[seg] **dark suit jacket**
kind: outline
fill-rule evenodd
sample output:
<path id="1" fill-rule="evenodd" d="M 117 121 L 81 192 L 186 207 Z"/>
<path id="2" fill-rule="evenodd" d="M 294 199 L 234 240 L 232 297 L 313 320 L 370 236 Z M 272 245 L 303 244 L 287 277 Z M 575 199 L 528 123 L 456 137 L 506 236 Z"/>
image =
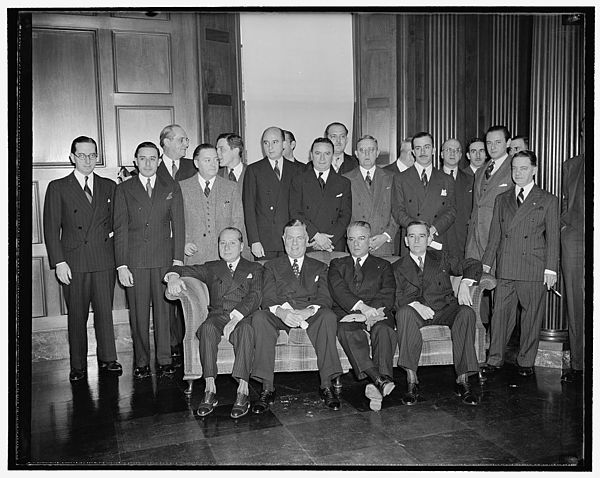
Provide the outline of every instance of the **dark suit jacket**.
<path id="1" fill-rule="evenodd" d="M 398 168 L 397 164 L 397 160 L 396 160 L 391 163 L 381 168 L 389 172 L 394 174 L 396 176 L 400 174 L 401 172 Z"/>
<path id="2" fill-rule="evenodd" d="M 331 240 L 336 251 L 345 251 L 345 233 L 352 216 L 352 197 L 350 181 L 346 178 L 339 175 L 331 168 L 323 191 L 312 167 L 307 169 L 302 173 L 293 178 L 291 185 L 289 203 L 289 218 L 299 218 L 307 224 L 307 231 L 310 239 L 318 232 L 332 234 Z"/>
<path id="3" fill-rule="evenodd" d="M 396 297 L 395 304 L 396 310 L 415 301 L 421 302 L 437 312 L 450 304 L 456 303 L 457 299 L 454 295 L 450 279 L 450 275 L 459 276 L 479 281 L 482 273 L 482 263 L 475 259 L 460 260 L 450 255 L 445 251 L 440 251 L 428 248 L 425 257 L 423 274 L 409 254 L 401 258 L 392 265 L 396 282 Z"/>
<path id="4" fill-rule="evenodd" d="M 354 258 L 350 256 L 334 259 L 330 263 L 328 274 L 328 281 L 330 294 L 333 300 L 333 310 L 339 319 L 351 312 L 354 305 L 361 299 L 366 305 L 376 308 L 384 307 L 384 313 L 390 318 L 394 303 L 396 286 L 392 266 L 388 261 L 369 254 L 361 267 L 363 279 L 359 285 L 354 282 Z"/>
<path id="5" fill-rule="evenodd" d="M 289 221 L 289 194 L 292 178 L 298 174 L 299 168 L 292 162 L 285 160 L 281 180 L 278 180 L 268 159 L 266 157 L 261 160 L 248 166 L 244 177 L 243 190 L 243 203 L 246 229 L 250 246 L 256 242 L 261 242 L 265 251 L 284 251 L 282 238 L 284 225 Z"/>
<path id="6" fill-rule="evenodd" d="M 259 308 L 262 298 L 262 285 L 263 265 L 241 258 L 232 278 L 226 261 L 220 260 L 207 262 L 201 265 L 183 266 L 173 266 L 168 272 L 177 272 L 180 276 L 193 277 L 205 283 L 208 287 L 210 299 L 208 307 L 209 313 L 220 314 L 228 314 L 235 309 L 245 317 L 251 314 Z"/>
<path id="7" fill-rule="evenodd" d="M 246 172 L 247 166 L 248 165 L 244 164 L 243 163 L 242 172 L 239 178 L 237 178 L 237 183 L 240 194 L 242 194 L 243 188 L 244 177 Z M 221 167 L 218 171 L 218 176 L 219 176 L 225 179 L 229 179 L 228 176 L 228 168 L 226 167 Z"/>
<path id="8" fill-rule="evenodd" d="M 495 203 L 488 243 L 482 260 L 483 264 L 491 266 L 496 265 L 496 277 L 510 280 L 543 281 L 545 268 L 558 273 L 559 247 L 559 225 L 558 198 L 534 185 L 523 204 L 517 208 L 515 192 L 515 187 L 497 196 Z"/>
<path id="9" fill-rule="evenodd" d="M 394 207 L 393 212 L 396 222 L 405 229 L 411 221 L 418 220 L 424 221 L 435 227 L 439 235 L 434 239 L 447 247 L 446 232 L 455 220 L 456 214 L 454 181 L 450 176 L 432 167 L 431 177 L 425 190 L 414 165 L 395 178 L 393 200 Z"/>
<path id="10" fill-rule="evenodd" d="M 178 182 L 157 175 L 151 199 L 137 176 L 118 185 L 115 194 L 114 218 L 115 240 L 115 257 L 117 266 L 126 265 L 130 268 L 150 268 L 171 266 L 173 260 L 183 260 L 183 252 L 185 237 L 184 211 L 181 190 Z"/>
<path id="11" fill-rule="evenodd" d="M 351 171 L 359 166 L 358 160 L 354 156 L 344 153 L 344 160 L 338 172 L 338 174 L 342 175 Z"/>
<path id="12" fill-rule="evenodd" d="M 585 158 L 583 154 L 569 159 L 563 163 L 562 180 L 562 198 L 560 222 L 563 240 L 566 236 L 571 240 L 584 241 L 585 209 Z"/>
<path id="13" fill-rule="evenodd" d="M 59 262 L 67 262 L 72 272 L 90 272 L 114 269 L 113 230 L 113 223 L 112 219 L 115 189 L 115 183 L 111 180 L 93 174 L 93 199 L 91 205 L 73 172 L 67 176 L 50 182 L 46 192 L 43 218 L 44 234 L 50 267 L 54 268 Z"/>
<path id="14" fill-rule="evenodd" d="M 184 158 L 180 158 L 180 165 L 175 176 L 175 181 L 181 181 L 189 178 L 193 176 L 197 173 L 197 170 L 192 159 Z M 165 179 L 173 180 L 173 179 L 163 161 L 165 157 L 161 156 L 161 161 L 158 167 L 157 171 L 157 175 L 161 176 Z M 167 162 L 171 159 L 166 158 Z"/>
<path id="15" fill-rule="evenodd" d="M 462 170 L 458 169 L 455 184 L 456 217 L 446 234 L 450 254 L 463 259 L 464 256 L 468 226 L 472 208 L 472 194 L 474 175 L 470 176 Z"/>
<path id="16" fill-rule="evenodd" d="M 318 305 L 322 307 L 331 308 L 332 302 L 329 292 L 327 280 L 327 265 L 315 259 L 305 256 L 298 280 L 294 275 L 288 255 L 284 255 L 266 262 L 264 271 L 262 308 L 265 309 L 275 305 L 281 305 L 288 302 L 293 309 L 303 309 L 310 305 Z"/>

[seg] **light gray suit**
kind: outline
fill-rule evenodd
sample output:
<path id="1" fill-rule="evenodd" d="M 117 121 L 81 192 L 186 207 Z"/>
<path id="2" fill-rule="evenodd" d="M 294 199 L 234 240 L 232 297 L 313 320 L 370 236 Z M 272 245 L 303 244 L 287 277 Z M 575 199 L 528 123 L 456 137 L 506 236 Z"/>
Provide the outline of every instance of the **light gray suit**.
<path id="1" fill-rule="evenodd" d="M 204 179 L 200 178 L 202 186 L 199 181 L 199 174 L 180 182 L 184 202 L 185 224 L 185 243 L 195 243 L 198 250 L 193 256 L 185 256 L 184 265 L 202 264 L 207 261 L 219 259 L 218 248 L 218 236 L 220 231 L 226 227 L 235 227 L 243 231 L 243 211 L 241 195 L 236 184 L 219 176 L 216 177 L 208 198 L 204 195 Z"/>
<path id="2" fill-rule="evenodd" d="M 391 208 L 394 177 L 393 173 L 380 168 L 376 168 L 370 189 L 366 184 L 359 166 L 343 175 L 351 181 L 352 201 L 352 214 L 351 221 L 367 221 L 371 226 L 371 236 L 386 232 L 393 241 L 398 230 L 398 226 L 393 217 Z M 371 253 L 376 256 L 394 255 L 394 242 L 386 242 L 379 248 Z"/>

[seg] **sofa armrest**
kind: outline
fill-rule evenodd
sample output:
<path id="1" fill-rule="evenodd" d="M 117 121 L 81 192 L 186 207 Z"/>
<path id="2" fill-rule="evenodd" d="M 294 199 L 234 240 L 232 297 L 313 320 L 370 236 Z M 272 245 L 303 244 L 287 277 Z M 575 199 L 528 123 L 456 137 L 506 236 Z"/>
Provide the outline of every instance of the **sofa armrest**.
<path id="1" fill-rule="evenodd" d="M 491 275 L 487 273 L 483 273 L 478 283 L 470 288 L 471 297 L 473 303 L 472 307 L 476 313 L 477 327 L 483 328 L 480 313 L 480 307 L 482 296 L 484 290 L 493 290 L 496 286 L 496 279 Z M 462 276 L 451 276 L 451 280 L 455 296 L 457 293 Z"/>

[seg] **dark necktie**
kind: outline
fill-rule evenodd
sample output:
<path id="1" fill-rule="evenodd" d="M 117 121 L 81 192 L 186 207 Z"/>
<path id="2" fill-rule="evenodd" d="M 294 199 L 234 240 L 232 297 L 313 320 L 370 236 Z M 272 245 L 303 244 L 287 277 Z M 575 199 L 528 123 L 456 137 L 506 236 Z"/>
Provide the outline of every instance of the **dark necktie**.
<path id="1" fill-rule="evenodd" d="M 275 161 L 274 171 L 276 175 L 278 180 L 282 179 L 281 178 L 281 172 L 278 166 L 278 160 Z"/>
<path id="2" fill-rule="evenodd" d="M 418 259 L 419 261 L 418 266 L 421 271 L 421 273 L 424 269 L 424 265 L 422 256 L 419 256 Z"/>
<path id="3" fill-rule="evenodd" d="M 211 190 L 210 187 L 210 181 L 206 181 L 206 185 L 204 190 L 204 194 L 208 199 Z"/>
<path id="4" fill-rule="evenodd" d="M 355 264 L 353 279 L 355 283 L 359 284 L 362 282 L 363 278 L 362 268 L 360 262 L 360 258 L 357 258 Z"/>
<path id="5" fill-rule="evenodd" d="M 231 181 L 237 182 L 237 179 L 233 171 L 233 169 L 230 169 L 228 176 L 228 179 Z"/>
<path id="6" fill-rule="evenodd" d="M 425 189 L 427 186 L 428 182 L 426 172 L 424 168 L 421 175 L 421 181 Z"/>
<path id="7" fill-rule="evenodd" d="M 152 196 L 152 189 L 151 182 L 150 178 L 147 178 L 147 180 L 146 189 L 149 197 L 151 198 Z"/>
<path id="8" fill-rule="evenodd" d="M 300 270 L 297 259 L 294 259 L 292 267 L 295 277 L 298 279 L 300 275 Z"/>
<path id="9" fill-rule="evenodd" d="M 92 203 L 92 199 L 93 199 L 92 193 L 88 185 L 88 176 L 85 176 L 85 180 L 84 191 L 89 202 Z"/>
<path id="10" fill-rule="evenodd" d="M 494 160 L 491 160 L 488 166 L 485 171 L 485 179 L 488 181 L 494 168 Z"/>
<path id="11" fill-rule="evenodd" d="M 520 207 L 524 201 L 524 188 L 520 188 L 520 190 L 517 196 L 517 206 Z"/>
<path id="12" fill-rule="evenodd" d="M 323 174 L 323 172 L 319 172 L 318 180 L 321 188 L 323 190 L 325 186 L 325 182 L 322 176 Z"/>
<path id="13" fill-rule="evenodd" d="M 230 262 L 228 266 L 232 277 L 234 276 L 234 272 L 235 272 L 233 268 L 233 264 L 231 263 Z"/>
<path id="14" fill-rule="evenodd" d="M 178 170 L 177 166 L 174 160 L 172 162 L 172 170 L 173 178 L 175 178 Z"/>
<path id="15" fill-rule="evenodd" d="M 367 171 L 367 173 L 365 179 L 366 182 L 368 187 L 370 188 L 372 184 L 372 178 L 370 176 L 370 171 Z"/>

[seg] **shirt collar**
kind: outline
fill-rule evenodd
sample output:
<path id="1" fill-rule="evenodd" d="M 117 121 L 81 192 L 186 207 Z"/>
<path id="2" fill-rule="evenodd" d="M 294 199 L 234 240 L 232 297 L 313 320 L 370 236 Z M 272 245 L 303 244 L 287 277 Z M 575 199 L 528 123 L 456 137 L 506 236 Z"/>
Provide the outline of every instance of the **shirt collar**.
<path id="1" fill-rule="evenodd" d="M 419 259 L 418 261 L 419 256 L 414 254 L 411 252 L 410 251 L 410 256 L 417 265 L 419 264 Z M 421 256 L 423 260 L 423 265 L 425 261 L 426 252 L 424 252 L 422 256 Z"/>
<path id="2" fill-rule="evenodd" d="M 74 169 L 74 175 L 81 187 L 83 189 L 85 185 L 85 175 L 84 175 L 76 169 Z M 93 176 L 94 176 L 93 172 L 88 175 L 88 186 L 93 193 Z"/>
<path id="3" fill-rule="evenodd" d="M 361 268 L 364 264 L 369 255 L 369 253 L 368 253 L 363 256 L 359 257 L 359 258 L 352 256 L 353 262 L 355 265 L 356 263 L 356 259 L 360 259 Z"/>
<path id="4" fill-rule="evenodd" d="M 206 181 L 208 181 L 199 174 L 201 173 L 197 173 L 197 177 L 200 185 L 203 190 L 206 186 Z M 213 178 L 209 180 L 209 186 L 212 191 L 213 187 L 213 186 L 216 179 L 216 176 L 213 177 Z"/>
<path id="5" fill-rule="evenodd" d="M 531 191 L 535 183 L 533 182 L 535 181 L 531 181 L 529 184 L 522 188 L 524 189 L 523 194 L 524 198 L 527 198 L 528 195 Z M 515 185 L 515 197 L 517 196 L 519 191 L 520 191 L 521 187 L 517 185 Z"/>
<path id="6" fill-rule="evenodd" d="M 447 174 L 452 175 L 455 180 L 458 172 L 458 167 L 454 168 L 451 169 L 445 166 L 443 166 L 443 171 Z"/>
<path id="7" fill-rule="evenodd" d="M 322 171 L 317 171 L 313 166 L 313 170 L 317 178 L 318 178 L 320 173 L 322 173 L 322 178 L 326 183 L 327 181 L 330 170 L 329 168 L 328 170 L 321 172 Z"/>
<path id="8" fill-rule="evenodd" d="M 420 178 L 421 174 L 424 169 L 429 180 L 430 176 L 431 178 L 432 167 L 432 163 L 431 163 L 425 168 L 423 168 L 420 164 L 415 161 L 414 166 Z"/>
<path id="9" fill-rule="evenodd" d="M 469 166 L 473 172 L 474 173 L 476 172 L 478 168 L 476 167 L 472 167 L 474 166 L 470 164 Z"/>
<path id="10" fill-rule="evenodd" d="M 272 169 L 274 169 L 275 165 L 275 161 L 277 161 L 277 164 L 281 174 L 283 173 L 283 163 L 288 160 L 284 160 L 283 156 L 275 160 L 271 160 L 269 157 L 268 159 L 271 165 Z"/>
<path id="11" fill-rule="evenodd" d="M 148 179 L 149 178 L 142 175 L 143 174 L 139 174 L 137 175 L 140 181 L 144 188 L 145 190 L 147 183 Z M 156 181 L 156 174 L 155 174 L 150 177 L 149 176 L 151 187 L 154 189 Z"/>
<path id="12" fill-rule="evenodd" d="M 344 161 L 345 155 L 343 152 L 338 156 L 336 157 L 334 156 L 332 160 L 332 167 L 333 165 L 335 171 L 338 172 L 342 165 Z"/>
<path id="13" fill-rule="evenodd" d="M 243 164 L 241 161 L 240 163 L 233 168 L 232 168 L 237 180 L 239 181 L 239 179 L 241 176 L 243 168 Z M 226 168 L 228 169 L 227 173 L 229 174 L 229 169 L 231 168 Z"/>
<path id="14" fill-rule="evenodd" d="M 368 170 L 364 168 L 361 166 L 359 166 L 360 171 L 363 177 L 364 180 L 368 171 L 370 174 L 371 179 L 373 179 L 375 172 L 376 167 L 375 165 L 370 169 Z"/>
<path id="15" fill-rule="evenodd" d="M 301 256 L 303 257 L 297 258 L 299 270 L 300 269 L 301 271 L 303 263 L 304 259 L 305 256 Z M 289 260 L 291 266 L 293 267 L 293 265 L 294 259 L 288 256 L 288 260 Z"/>
<path id="16" fill-rule="evenodd" d="M 491 174 L 493 175 L 500 167 L 507 158 L 508 156 L 507 152 L 506 154 L 499 158 L 495 160 L 493 160 L 494 162 L 494 168 Z"/>
<path id="17" fill-rule="evenodd" d="M 400 172 L 402 172 L 408 169 L 408 165 L 407 167 L 400 159 L 397 159 L 396 162 L 397 168 L 398 168 Z"/>
<path id="18" fill-rule="evenodd" d="M 230 268 L 230 264 L 232 265 L 232 269 L 235 271 L 236 270 L 240 260 L 240 257 L 238 257 L 235 261 L 231 262 L 227 262 L 227 267 Z"/>

